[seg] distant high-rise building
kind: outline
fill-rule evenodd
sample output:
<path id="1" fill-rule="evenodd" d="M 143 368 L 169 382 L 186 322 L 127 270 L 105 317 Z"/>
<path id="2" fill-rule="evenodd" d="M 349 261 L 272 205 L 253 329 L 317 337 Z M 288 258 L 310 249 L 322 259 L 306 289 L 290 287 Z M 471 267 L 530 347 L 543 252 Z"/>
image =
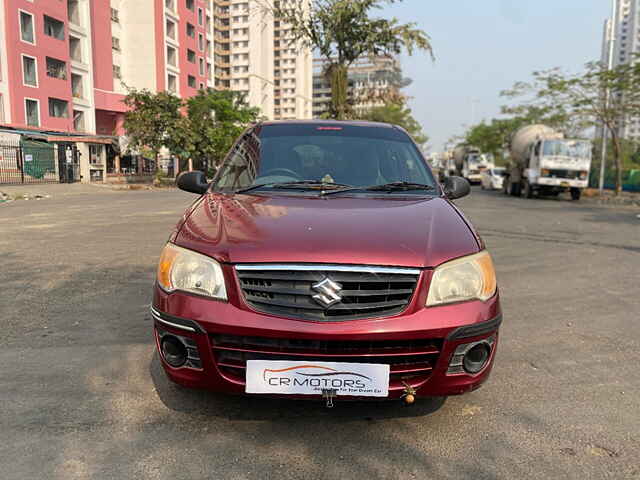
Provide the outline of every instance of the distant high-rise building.
<path id="1" fill-rule="evenodd" d="M 357 112 L 373 107 L 382 105 L 389 100 L 401 98 L 400 89 L 405 81 L 402 77 L 399 61 L 395 58 L 387 56 L 372 57 L 368 56 L 360 58 L 348 68 L 348 80 L 349 94 Z M 325 71 L 328 64 L 327 59 L 314 59 L 313 88 L 313 112 L 314 118 L 319 118 L 329 110 L 331 99 L 331 87 L 325 75 Z"/>
<path id="2" fill-rule="evenodd" d="M 264 116 L 271 119 L 311 118 L 312 101 L 311 97 L 312 57 L 310 49 L 292 43 L 291 28 L 285 23 L 273 18 L 269 8 L 269 3 L 263 0 L 214 0 L 214 11 L 216 19 L 214 23 L 215 61 L 215 86 L 219 89 L 228 89 L 245 93 L 250 104 L 260 107 Z"/>
<path id="3" fill-rule="evenodd" d="M 210 87 L 244 92 L 251 105 L 259 107 L 266 118 L 311 118 L 311 77 L 312 59 L 310 50 L 289 44 L 290 30 L 273 18 L 264 0 L 0 0 L 0 125 L 75 133 L 122 135 L 125 107 L 123 101 L 127 87 L 171 92 L 184 98 L 195 95 L 199 89 Z"/>
<path id="4" fill-rule="evenodd" d="M 633 60 L 635 54 L 640 54 L 640 0 L 615 0 L 615 18 L 607 19 L 604 24 L 601 60 L 606 66 L 611 61 L 614 68 Z M 619 133 L 622 138 L 633 140 L 640 140 L 640 118 L 632 118 L 622 122 Z M 613 58 L 610 57 L 610 41 L 614 41 Z"/>

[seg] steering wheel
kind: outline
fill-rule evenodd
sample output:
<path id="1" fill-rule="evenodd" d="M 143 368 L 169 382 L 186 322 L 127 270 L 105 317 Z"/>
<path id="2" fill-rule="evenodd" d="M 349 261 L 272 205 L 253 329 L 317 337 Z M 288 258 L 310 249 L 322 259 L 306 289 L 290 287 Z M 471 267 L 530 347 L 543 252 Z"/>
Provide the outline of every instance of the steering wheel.
<path id="1" fill-rule="evenodd" d="M 277 176 L 284 174 L 284 176 L 289 176 L 294 178 L 298 180 L 302 180 L 302 177 L 297 173 L 289 169 L 285 168 L 275 168 L 263 173 L 260 177 Z"/>

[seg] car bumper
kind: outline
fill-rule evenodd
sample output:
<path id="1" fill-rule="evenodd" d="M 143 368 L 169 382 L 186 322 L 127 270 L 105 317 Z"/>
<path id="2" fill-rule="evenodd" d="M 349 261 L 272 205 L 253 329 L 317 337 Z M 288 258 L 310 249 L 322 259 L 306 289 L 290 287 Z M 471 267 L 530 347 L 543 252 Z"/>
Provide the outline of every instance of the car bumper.
<path id="1" fill-rule="evenodd" d="M 588 180 L 570 179 L 566 179 L 546 177 L 538 177 L 537 181 L 536 183 L 541 186 L 554 187 L 576 188 L 580 188 L 582 189 L 588 187 Z"/>
<path id="2" fill-rule="evenodd" d="M 235 354 L 258 355 L 262 358 L 291 360 L 283 348 L 283 340 L 311 345 L 315 342 L 359 342 L 369 342 L 378 345 L 407 345 L 407 349 L 394 353 L 392 368 L 389 390 L 389 399 L 401 398 L 407 385 L 416 390 L 416 396 L 444 396 L 462 394 L 476 389 L 489 377 L 495 356 L 501 317 L 498 294 L 486 302 L 475 301 L 429 308 L 420 308 L 409 314 L 400 314 L 393 317 L 328 323 L 296 320 L 271 316 L 236 306 L 231 302 L 219 302 L 178 292 L 167 294 L 156 286 L 152 310 L 156 346 L 160 351 L 160 337 L 168 334 L 177 336 L 189 344 L 190 359 L 186 367 L 173 368 L 159 355 L 166 374 L 173 381 L 184 386 L 234 394 L 245 394 L 245 386 L 241 360 L 230 361 L 222 355 L 231 351 Z M 451 373 L 450 364 L 454 363 L 454 354 L 458 347 L 486 339 L 492 342 L 490 357 L 485 367 L 477 374 Z M 318 359 L 311 350 L 303 350 L 304 356 L 295 358 L 362 363 L 377 363 L 374 351 L 363 351 L 346 359 L 333 350 L 330 356 L 325 353 Z M 427 355 L 418 359 L 419 347 L 413 345 L 421 342 L 436 347 Z M 405 358 L 430 367 L 416 371 L 403 367 Z M 221 346 L 219 338 L 244 339 L 231 346 Z M 378 363 L 387 363 L 388 357 L 379 356 Z"/>

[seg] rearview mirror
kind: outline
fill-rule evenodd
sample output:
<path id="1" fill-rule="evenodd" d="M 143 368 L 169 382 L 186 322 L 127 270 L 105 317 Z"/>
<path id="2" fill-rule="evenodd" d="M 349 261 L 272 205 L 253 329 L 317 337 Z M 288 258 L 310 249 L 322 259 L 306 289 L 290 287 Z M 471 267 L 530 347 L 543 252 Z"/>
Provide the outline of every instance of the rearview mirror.
<path id="1" fill-rule="evenodd" d="M 197 171 L 186 172 L 180 173 L 176 179 L 176 184 L 178 188 L 185 191 L 202 195 L 206 192 L 209 186 L 205 174 L 201 171 L 197 170 Z"/>
<path id="2" fill-rule="evenodd" d="M 455 199 L 464 197 L 470 193 L 470 186 L 469 182 L 465 179 L 461 177 L 455 176 L 450 176 L 445 179 L 444 186 L 443 184 L 445 195 L 450 199 Z"/>

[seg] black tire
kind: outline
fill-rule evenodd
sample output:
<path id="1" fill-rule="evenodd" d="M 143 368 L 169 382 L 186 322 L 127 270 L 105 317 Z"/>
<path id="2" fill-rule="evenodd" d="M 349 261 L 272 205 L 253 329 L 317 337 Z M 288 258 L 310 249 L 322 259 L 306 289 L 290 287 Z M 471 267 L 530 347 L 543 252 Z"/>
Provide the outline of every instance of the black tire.
<path id="1" fill-rule="evenodd" d="M 577 201 L 580 200 L 581 196 L 581 189 L 577 188 L 571 188 L 570 190 L 571 198 L 573 201 Z"/>

